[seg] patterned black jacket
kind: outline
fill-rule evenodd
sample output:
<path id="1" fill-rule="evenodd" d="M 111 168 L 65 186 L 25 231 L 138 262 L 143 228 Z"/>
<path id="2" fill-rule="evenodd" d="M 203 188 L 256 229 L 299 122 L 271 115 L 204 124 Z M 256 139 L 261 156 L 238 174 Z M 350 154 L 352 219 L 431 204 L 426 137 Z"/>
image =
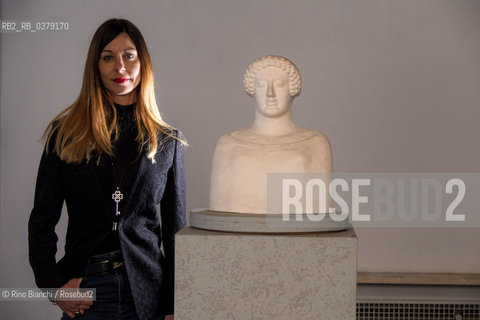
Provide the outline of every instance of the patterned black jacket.
<path id="1" fill-rule="evenodd" d="M 111 214 L 116 208 L 111 194 L 114 187 L 113 170 L 103 170 L 103 176 L 99 176 L 99 167 L 111 167 L 110 158 L 102 156 L 99 166 L 95 160 L 79 164 L 68 164 L 60 159 L 54 152 L 44 152 L 39 167 L 36 187 L 34 205 L 29 222 L 29 257 L 37 285 L 41 288 L 59 288 L 71 278 L 81 277 L 89 256 L 105 238 L 112 226 Z M 138 171 L 131 183 L 131 187 L 120 204 L 121 213 L 118 228 L 118 236 L 138 317 L 143 320 L 155 319 L 159 314 L 173 314 L 174 296 L 174 234 L 185 226 L 185 182 L 182 144 L 173 138 L 165 137 L 155 157 L 155 163 L 149 160 L 145 151 L 138 161 Z M 57 238 L 55 227 L 60 218 L 64 201 L 67 207 L 68 223 L 64 258 L 56 262 Z M 160 204 L 160 216 L 156 207 Z M 160 249 L 163 242 L 164 255 Z"/>

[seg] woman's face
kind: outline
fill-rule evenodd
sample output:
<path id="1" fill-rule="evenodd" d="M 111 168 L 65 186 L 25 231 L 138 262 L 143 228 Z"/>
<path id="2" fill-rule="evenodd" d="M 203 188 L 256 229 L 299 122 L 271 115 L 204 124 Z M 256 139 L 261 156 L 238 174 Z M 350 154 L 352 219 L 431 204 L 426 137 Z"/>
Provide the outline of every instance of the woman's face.
<path id="1" fill-rule="evenodd" d="M 140 62 L 138 58 L 138 54 L 135 46 L 129 36 L 125 33 L 122 33 L 105 46 L 100 55 L 100 59 L 98 63 L 101 80 L 104 86 L 112 96 L 114 102 L 123 105 L 127 105 L 136 102 L 136 89 L 140 81 Z"/>

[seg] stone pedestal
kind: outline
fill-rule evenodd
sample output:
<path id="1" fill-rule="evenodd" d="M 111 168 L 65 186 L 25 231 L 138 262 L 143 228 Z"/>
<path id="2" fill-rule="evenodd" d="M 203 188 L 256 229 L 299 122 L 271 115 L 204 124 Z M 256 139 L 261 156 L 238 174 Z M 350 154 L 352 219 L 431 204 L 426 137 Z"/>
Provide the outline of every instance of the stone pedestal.
<path id="1" fill-rule="evenodd" d="M 267 320 L 318 319 L 355 319 L 356 297 L 356 269 L 357 241 L 353 228 L 342 232 L 289 234 L 258 234 L 236 233 L 201 230 L 188 227 L 176 234 L 175 288 L 175 319 L 181 320 L 216 319 L 222 320 L 233 319 L 263 319 Z"/>

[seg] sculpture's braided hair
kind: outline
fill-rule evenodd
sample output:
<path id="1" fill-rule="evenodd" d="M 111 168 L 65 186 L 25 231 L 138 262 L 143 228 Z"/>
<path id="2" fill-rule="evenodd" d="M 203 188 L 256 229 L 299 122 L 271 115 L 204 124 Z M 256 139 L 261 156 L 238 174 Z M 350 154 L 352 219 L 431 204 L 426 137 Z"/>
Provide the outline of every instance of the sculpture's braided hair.
<path id="1" fill-rule="evenodd" d="M 288 74 L 289 80 L 289 87 L 290 95 L 294 97 L 300 94 L 301 90 L 301 79 L 300 74 L 297 67 L 291 61 L 286 58 L 279 56 L 269 55 L 258 58 L 251 63 L 246 70 L 243 81 L 246 93 L 253 96 L 255 92 L 254 86 L 255 76 L 257 72 L 265 68 L 270 67 L 277 67 L 283 70 Z"/>

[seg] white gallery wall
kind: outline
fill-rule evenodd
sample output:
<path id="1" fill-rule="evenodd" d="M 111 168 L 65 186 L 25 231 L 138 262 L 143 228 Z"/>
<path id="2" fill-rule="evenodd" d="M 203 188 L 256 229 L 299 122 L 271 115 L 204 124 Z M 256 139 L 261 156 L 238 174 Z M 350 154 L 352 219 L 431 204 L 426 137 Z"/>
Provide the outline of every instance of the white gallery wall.
<path id="1" fill-rule="evenodd" d="M 34 279 L 28 263 L 27 223 L 33 201 L 35 179 L 43 144 L 39 139 L 48 123 L 57 113 L 74 101 L 79 93 L 88 46 L 95 30 L 104 20 L 114 17 L 127 18 L 138 26 L 146 39 L 154 65 L 157 99 L 165 120 L 183 131 L 191 146 L 185 152 L 188 210 L 207 207 L 211 158 L 216 139 L 225 132 L 247 127 L 253 120 L 254 101 L 243 92 L 242 78 L 244 70 L 253 59 L 268 54 L 282 55 L 292 60 L 299 68 L 303 79 L 303 91 L 293 104 L 296 125 L 324 132 L 331 140 L 335 170 L 341 172 L 480 172 L 480 0 L 247 0 L 239 1 L 211 0 L 109 1 L 75 0 L 2 0 L 3 20 L 66 21 L 71 28 L 67 31 L 3 33 L 1 46 L 0 163 L 0 287 L 34 287 Z M 363 271 L 440 272 L 480 273 L 479 229 L 398 229 L 372 228 L 357 230 L 359 241 L 358 270 Z M 45 302 L 17 303 L 0 304 L 0 312 L 14 318 L 32 318 L 34 313 L 40 318 L 58 317 L 58 310 Z M 60 238 L 64 236 L 65 217 L 58 227 Z"/>

